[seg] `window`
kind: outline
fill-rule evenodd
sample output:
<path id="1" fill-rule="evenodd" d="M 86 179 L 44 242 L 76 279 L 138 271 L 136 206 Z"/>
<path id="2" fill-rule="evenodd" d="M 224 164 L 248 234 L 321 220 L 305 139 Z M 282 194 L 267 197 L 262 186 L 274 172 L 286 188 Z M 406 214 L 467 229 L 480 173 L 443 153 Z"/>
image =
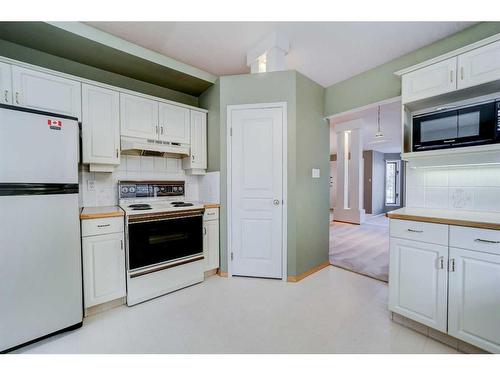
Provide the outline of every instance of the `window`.
<path id="1" fill-rule="evenodd" d="M 392 161 L 386 161 L 385 176 L 385 206 L 400 206 L 400 196 L 399 192 L 400 188 L 400 179 L 399 175 L 400 165 L 400 160 Z"/>

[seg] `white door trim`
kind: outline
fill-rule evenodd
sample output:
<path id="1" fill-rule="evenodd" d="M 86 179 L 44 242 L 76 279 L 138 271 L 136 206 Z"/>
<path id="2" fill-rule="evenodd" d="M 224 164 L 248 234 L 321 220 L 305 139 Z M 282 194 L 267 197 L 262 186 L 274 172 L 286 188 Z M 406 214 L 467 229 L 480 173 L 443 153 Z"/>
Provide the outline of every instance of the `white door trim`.
<path id="1" fill-rule="evenodd" d="M 282 211 L 282 280 L 287 281 L 287 207 L 288 203 L 287 198 L 287 131 L 287 102 L 277 102 L 275 103 L 262 103 L 254 104 L 232 105 L 227 106 L 226 142 L 227 172 L 226 185 L 227 183 L 227 255 L 228 277 L 232 277 L 232 264 L 230 255 L 232 247 L 231 230 L 232 226 L 232 163 L 231 126 L 231 110 L 281 108 L 283 113 L 282 132 L 282 153 L 283 158 L 282 181 L 283 196 Z"/>

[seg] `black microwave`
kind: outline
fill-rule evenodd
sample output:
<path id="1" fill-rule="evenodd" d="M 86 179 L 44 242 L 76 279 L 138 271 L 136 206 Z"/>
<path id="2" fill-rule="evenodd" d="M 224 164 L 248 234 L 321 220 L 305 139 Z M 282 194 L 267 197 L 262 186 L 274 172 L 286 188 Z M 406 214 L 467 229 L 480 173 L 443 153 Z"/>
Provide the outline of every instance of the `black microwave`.
<path id="1" fill-rule="evenodd" d="M 413 151 L 423 151 L 439 149 L 471 146 L 495 143 L 500 143 L 500 100 L 496 100 L 452 109 L 443 109 L 439 111 L 416 116 L 412 118 L 413 122 L 412 141 Z"/>

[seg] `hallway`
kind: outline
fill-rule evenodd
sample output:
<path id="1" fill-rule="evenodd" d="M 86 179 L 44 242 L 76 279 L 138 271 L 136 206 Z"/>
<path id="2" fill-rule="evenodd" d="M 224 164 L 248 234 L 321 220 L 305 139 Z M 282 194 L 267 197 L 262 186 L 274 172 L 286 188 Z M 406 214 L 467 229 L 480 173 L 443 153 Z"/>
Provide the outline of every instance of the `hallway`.
<path id="1" fill-rule="evenodd" d="M 336 266 L 349 270 L 387 282 L 388 278 L 389 246 L 389 219 L 384 215 L 379 215 L 368 218 L 362 225 L 358 225 L 339 222 L 330 222 L 330 248 L 329 255 L 330 263 Z"/>

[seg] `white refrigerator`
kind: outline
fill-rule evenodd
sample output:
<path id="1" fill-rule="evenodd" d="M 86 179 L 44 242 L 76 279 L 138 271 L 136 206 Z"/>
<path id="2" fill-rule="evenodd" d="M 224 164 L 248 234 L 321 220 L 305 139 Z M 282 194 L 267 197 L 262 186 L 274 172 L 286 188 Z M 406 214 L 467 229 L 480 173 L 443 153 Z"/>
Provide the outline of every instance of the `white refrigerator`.
<path id="1" fill-rule="evenodd" d="M 53 114 L 4 105 L 0 105 L 0 352 L 4 352 L 49 335 L 81 326 L 83 318 L 81 253 L 78 187 L 79 132 L 77 119 Z"/>

